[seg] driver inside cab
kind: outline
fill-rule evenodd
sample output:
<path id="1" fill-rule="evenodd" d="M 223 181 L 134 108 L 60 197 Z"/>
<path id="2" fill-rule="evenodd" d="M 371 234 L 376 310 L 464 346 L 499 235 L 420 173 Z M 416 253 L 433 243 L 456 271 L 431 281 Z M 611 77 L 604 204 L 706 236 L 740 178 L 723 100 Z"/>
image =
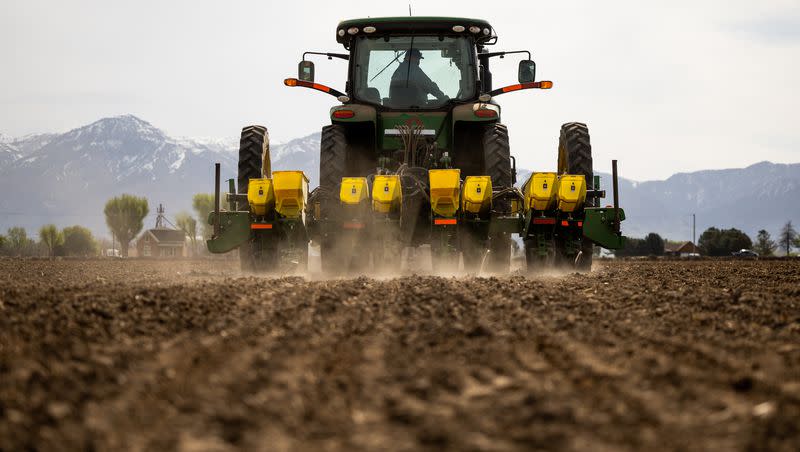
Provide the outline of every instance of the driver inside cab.
<path id="1" fill-rule="evenodd" d="M 440 100 L 448 100 L 447 96 L 440 90 L 436 83 L 431 80 L 419 66 L 420 62 L 423 57 L 420 50 L 412 48 L 410 51 L 406 52 L 404 60 L 397 68 L 393 74 L 391 80 L 389 97 L 394 105 L 413 106 L 419 107 L 424 106 L 427 102 L 429 94 Z"/>

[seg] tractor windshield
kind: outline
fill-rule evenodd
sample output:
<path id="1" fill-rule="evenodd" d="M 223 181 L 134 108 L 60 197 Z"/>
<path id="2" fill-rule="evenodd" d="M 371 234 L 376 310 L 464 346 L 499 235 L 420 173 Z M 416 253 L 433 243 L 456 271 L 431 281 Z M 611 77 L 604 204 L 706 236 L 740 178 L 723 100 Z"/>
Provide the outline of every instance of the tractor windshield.
<path id="1" fill-rule="evenodd" d="M 468 100 L 474 97 L 475 85 L 475 72 L 472 53 L 472 43 L 465 37 L 411 36 L 372 37 L 361 36 L 355 43 L 354 89 L 355 97 L 361 101 L 396 109 L 415 108 L 440 108 L 452 100 Z"/>

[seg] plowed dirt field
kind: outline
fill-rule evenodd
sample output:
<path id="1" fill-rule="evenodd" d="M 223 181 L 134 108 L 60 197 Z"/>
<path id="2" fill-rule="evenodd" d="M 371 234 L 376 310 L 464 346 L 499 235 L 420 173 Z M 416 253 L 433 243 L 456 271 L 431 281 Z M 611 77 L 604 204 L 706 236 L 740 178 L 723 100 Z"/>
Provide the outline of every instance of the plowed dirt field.
<path id="1" fill-rule="evenodd" d="M 451 278 L 408 276 L 392 279 L 357 278 L 328 281 L 297 277 L 271 278 L 239 275 L 235 269 L 208 262 L 1 260 L 0 265 L 0 450 L 501 450 L 800 450 L 800 262 L 762 261 L 596 263 L 594 274 L 553 277 Z"/>

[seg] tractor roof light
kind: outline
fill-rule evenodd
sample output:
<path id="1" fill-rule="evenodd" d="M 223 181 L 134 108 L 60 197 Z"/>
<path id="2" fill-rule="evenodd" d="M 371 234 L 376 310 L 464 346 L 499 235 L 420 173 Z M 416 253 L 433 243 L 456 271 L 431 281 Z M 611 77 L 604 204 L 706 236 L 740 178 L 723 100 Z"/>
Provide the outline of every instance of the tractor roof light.
<path id="1" fill-rule="evenodd" d="M 452 30 L 455 32 L 460 33 L 465 31 L 465 27 L 461 25 L 456 25 L 452 27 Z"/>
<path id="2" fill-rule="evenodd" d="M 351 99 L 346 95 L 341 95 L 343 96 L 338 96 L 337 98 L 342 104 L 350 102 Z"/>
<path id="3" fill-rule="evenodd" d="M 474 34 L 476 34 L 480 32 L 481 31 L 480 27 L 474 25 L 469 27 L 469 31 Z"/>
<path id="4" fill-rule="evenodd" d="M 373 26 L 365 26 L 363 29 L 364 32 L 370 34 L 375 32 L 376 30 L 377 29 Z"/>
<path id="5" fill-rule="evenodd" d="M 359 28 L 355 27 L 352 27 L 347 30 L 347 32 L 348 34 L 353 35 L 357 34 L 359 32 Z"/>
<path id="6" fill-rule="evenodd" d="M 490 30 L 488 28 L 484 28 L 483 30 L 483 34 L 487 36 L 490 34 Z"/>
<path id="7" fill-rule="evenodd" d="M 345 34 L 345 30 L 343 29 L 339 29 L 337 33 L 339 37 L 343 37 Z"/>

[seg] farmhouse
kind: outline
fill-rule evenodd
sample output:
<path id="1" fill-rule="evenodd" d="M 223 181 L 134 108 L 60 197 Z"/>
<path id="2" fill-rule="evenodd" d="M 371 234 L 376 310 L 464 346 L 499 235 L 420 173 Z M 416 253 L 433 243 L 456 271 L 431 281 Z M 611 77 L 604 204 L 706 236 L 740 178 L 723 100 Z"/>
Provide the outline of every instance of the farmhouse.
<path id="1" fill-rule="evenodd" d="M 180 257 L 185 257 L 187 252 L 186 241 L 186 235 L 184 231 L 167 227 L 165 223 L 169 223 L 164 215 L 164 209 L 162 205 L 159 205 L 155 228 L 147 230 L 140 236 L 136 243 L 137 255 L 141 257 L 169 258 Z"/>
<path id="2" fill-rule="evenodd" d="M 186 244 L 185 240 L 186 236 L 184 231 L 164 228 L 159 229 L 155 228 L 146 231 L 142 234 L 137 242 L 137 248 L 138 256 L 143 257 L 181 257 L 185 256 L 185 252 Z"/>
<path id="3" fill-rule="evenodd" d="M 669 243 L 665 245 L 665 255 L 672 256 L 682 257 L 686 257 L 692 254 L 699 253 L 698 248 L 691 242 L 687 242 L 680 243 Z"/>

